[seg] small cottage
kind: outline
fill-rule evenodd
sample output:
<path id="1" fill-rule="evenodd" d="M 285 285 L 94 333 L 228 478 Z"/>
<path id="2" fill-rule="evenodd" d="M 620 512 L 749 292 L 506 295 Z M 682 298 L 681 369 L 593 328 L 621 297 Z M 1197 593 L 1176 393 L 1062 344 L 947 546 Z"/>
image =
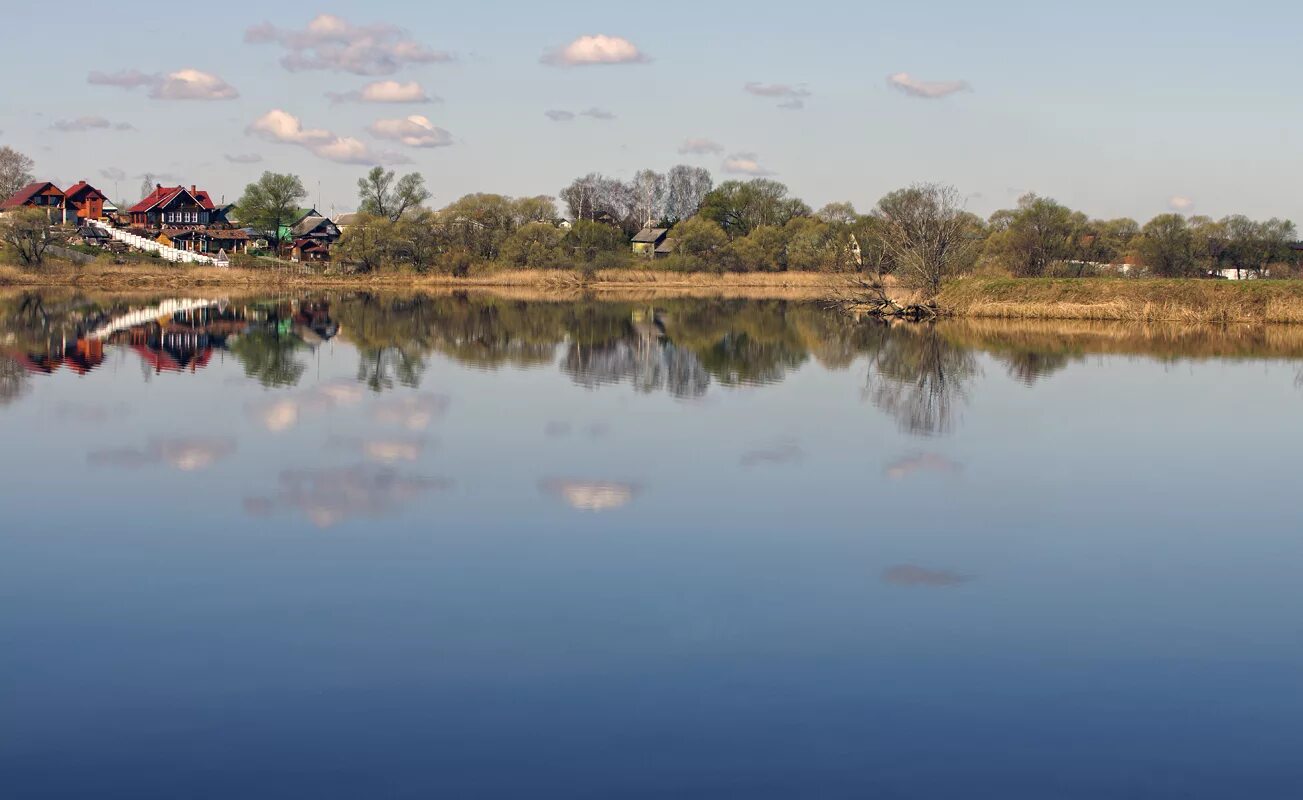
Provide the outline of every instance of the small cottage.
<path id="1" fill-rule="evenodd" d="M 666 241 L 669 230 L 664 228 L 654 228 L 649 226 L 644 228 L 632 238 L 632 249 L 634 254 L 650 258 L 655 256 L 658 248 Z"/>
<path id="2" fill-rule="evenodd" d="M 157 185 L 155 190 L 129 210 L 131 225 L 135 227 L 154 229 L 165 227 L 174 228 L 206 226 L 212 222 L 213 203 L 207 192 L 198 189 L 193 185 L 187 189 L 181 186 L 167 187 Z"/>
<path id="3" fill-rule="evenodd" d="M 0 203 L 0 213 L 23 208 L 36 208 L 46 211 L 52 223 L 61 223 L 65 204 L 65 194 L 51 182 L 36 182 L 28 185 Z"/>

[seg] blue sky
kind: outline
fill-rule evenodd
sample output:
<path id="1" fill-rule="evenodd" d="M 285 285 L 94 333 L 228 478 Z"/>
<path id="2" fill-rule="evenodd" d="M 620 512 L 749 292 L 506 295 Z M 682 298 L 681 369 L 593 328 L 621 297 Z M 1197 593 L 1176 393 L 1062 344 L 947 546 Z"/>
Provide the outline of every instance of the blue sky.
<path id="1" fill-rule="evenodd" d="M 145 171 L 234 200 L 263 169 L 297 172 L 327 211 L 353 208 L 360 160 L 383 158 L 424 174 L 440 206 L 465 193 L 553 194 L 577 175 L 594 170 L 625 177 L 644 167 L 665 169 L 681 161 L 709 167 L 717 180 L 768 171 L 814 205 L 848 199 L 865 211 L 885 192 L 916 181 L 952 182 L 983 215 L 1033 189 L 1096 216 L 1151 216 L 1175 206 L 1189 212 L 1303 219 L 1303 108 L 1296 100 L 1303 67 L 1303 9 L 1283 2 L 1054 4 L 1012 1 L 899 3 L 831 1 L 815 4 L 664 0 L 651 6 L 602 2 L 415 4 L 395 0 L 307 5 L 229 0 L 214 7 L 136 3 L 78 10 L 75 21 L 36 3 L 5 10 L 10 35 L 0 57 L 7 83 L 0 111 L 0 141 L 33 155 L 42 177 L 69 183 L 83 177 L 131 201 Z M 374 35 L 387 52 L 427 53 L 383 75 L 384 65 L 303 47 L 309 22 L 325 13 L 341 18 L 346 36 Z M 621 40 L 615 56 L 638 55 L 634 63 L 563 66 L 541 63 L 545 55 L 597 35 Z M 358 92 L 373 81 L 415 82 L 442 102 L 407 104 L 335 103 L 326 94 Z M 297 120 L 302 129 L 254 124 L 275 109 Z M 688 139 L 709 139 L 720 151 L 680 156 Z M 267 23 L 275 28 L 262 43 L 246 43 L 246 30 Z M 912 76 L 904 83 L 936 97 L 920 97 L 888 84 L 900 72 Z M 92 71 L 134 88 L 89 83 Z M 288 70 L 286 56 L 321 68 Z M 548 118 L 549 110 L 578 115 L 567 122 Z M 207 92 L 221 100 L 168 99 Z M 202 72 L 202 83 L 168 79 Z M 593 108 L 615 119 L 579 115 Z M 795 98 L 803 109 L 781 108 Z"/>

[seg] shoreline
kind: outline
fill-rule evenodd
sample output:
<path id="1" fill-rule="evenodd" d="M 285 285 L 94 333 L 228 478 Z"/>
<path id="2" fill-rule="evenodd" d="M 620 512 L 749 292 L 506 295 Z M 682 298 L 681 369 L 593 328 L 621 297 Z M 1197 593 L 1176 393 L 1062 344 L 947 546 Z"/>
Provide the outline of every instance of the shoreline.
<path id="1" fill-rule="evenodd" d="M 843 301 L 861 291 L 862 276 L 803 272 L 771 273 L 689 273 L 636 269 L 602 270 L 587 274 L 569 270 L 504 270 L 469 276 L 397 274 L 344 276 L 257 270 L 201 268 L 181 269 L 136 265 L 47 266 L 41 272 L 0 265 L 0 290 L 70 289 L 111 293 L 202 292 L 300 292 L 321 291 L 483 293 L 518 301 L 595 299 L 648 300 L 665 297 L 808 301 Z M 1103 278 L 1040 279 L 968 277 L 946 284 L 936 302 L 948 318 L 992 320 L 1059 320 L 1217 324 L 1303 324 L 1303 281 Z M 906 289 L 891 291 L 902 300 L 914 300 Z"/>

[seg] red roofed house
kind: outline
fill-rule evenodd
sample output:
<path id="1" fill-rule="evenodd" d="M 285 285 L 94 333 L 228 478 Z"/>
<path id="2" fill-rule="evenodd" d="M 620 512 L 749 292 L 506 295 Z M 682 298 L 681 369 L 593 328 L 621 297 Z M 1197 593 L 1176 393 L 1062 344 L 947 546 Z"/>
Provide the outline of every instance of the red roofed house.
<path id="1" fill-rule="evenodd" d="M 214 206 L 208 193 L 197 189 L 192 185 L 188 190 L 184 187 L 165 187 L 158 185 L 154 191 L 129 210 L 131 226 L 141 228 L 181 228 L 209 225 Z"/>
<path id="2" fill-rule="evenodd" d="M 52 222 L 60 222 L 64 205 L 65 195 L 57 186 L 48 182 L 37 182 L 28 185 L 0 203 L 0 213 L 25 207 L 33 207 L 45 210 L 50 217 Z"/>
<path id="3" fill-rule="evenodd" d="M 104 204 L 107 198 L 103 193 L 83 180 L 68 189 L 65 193 L 65 210 L 69 218 L 74 220 L 83 219 L 101 220 L 105 218 Z"/>

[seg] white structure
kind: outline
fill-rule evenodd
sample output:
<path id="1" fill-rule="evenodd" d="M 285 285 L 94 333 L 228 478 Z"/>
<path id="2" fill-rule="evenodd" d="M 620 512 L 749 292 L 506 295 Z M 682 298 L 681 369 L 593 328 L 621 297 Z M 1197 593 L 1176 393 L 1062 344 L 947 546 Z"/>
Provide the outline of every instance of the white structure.
<path id="1" fill-rule="evenodd" d="M 186 263 L 212 265 L 216 265 L 216 259 L 207 255 L 182 250 L 162 245 L 156 241 L 127 232 L 107 225 L 97 220 L 87 220 L 87 223 L 105 231 L 115 240 L 120 241 L 137 250 L 156 253 L 164 260 L 175 263 Z"/>
<path id="2" fill-rule="evenodd" d="M 87 339 L 98 340 L 106 339 L 114 333 L 166 317 L 171 317 L 179 313 L 194 311 L 214 306 L 224 308 L 227 301 L 207 299 L 166 299 L 155 306 L 134 311 L 117 318 L 87 335 Z"/>

